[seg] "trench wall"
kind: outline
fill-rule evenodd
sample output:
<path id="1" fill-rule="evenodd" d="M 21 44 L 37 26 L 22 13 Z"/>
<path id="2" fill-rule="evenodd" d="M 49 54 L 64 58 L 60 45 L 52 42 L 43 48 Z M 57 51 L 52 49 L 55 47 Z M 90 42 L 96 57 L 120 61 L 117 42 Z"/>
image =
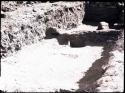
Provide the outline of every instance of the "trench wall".
<path id="1" fill-rule="evenodd" d="M 1 17 L 1 57 L 4 57 L 12 55 L 15 52 L 21 49 L 23 46 L 32 44 L 42 40 L 45 36 L 45 32 L 48 27 L 55 27 L 61 29 L 69 29 L 77 27 L 81 22 L 84 16 L 84 2 L 66 2 L 50 3 L 36 2 L 31 3 L 31 2 L 27 4 L 27 2 L 6 1 L 2 1 L 1 8 L 2 14 L 5 15 L 2 19 Z M 20 8 L 21 7 L 23 8 Z"/>

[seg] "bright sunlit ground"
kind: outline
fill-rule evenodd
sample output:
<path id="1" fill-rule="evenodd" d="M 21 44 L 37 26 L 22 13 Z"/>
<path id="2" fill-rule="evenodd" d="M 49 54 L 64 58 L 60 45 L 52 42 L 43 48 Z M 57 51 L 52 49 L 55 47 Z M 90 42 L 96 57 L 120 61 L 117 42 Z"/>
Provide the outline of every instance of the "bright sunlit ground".
<path id="1" fill-rule="evenodd" d="M 93 47 L 89 46 L 78 48 L 72 48 L 67 45 L 62 46 L 57 43 L 56 39 L 53 39 L 49 40 L 45 40 L 40 43 L 35 44 L 31 45 L 25 47 L 15 55 L 2 60 L 1 65 L 2 68 L 0 80 L 0 89 L 6 91 L 12 92 L 14 91 L 35 92 L 55 91 L 61 89 L 65 89 L 69 90 L 74 89 L 74 90 L 78 89 L 78 84 L 77 82 L 83 77 L 85 72 L 91 67 L 93 62 L 98 59 L 101 58 L 101 52 L 103 51 L 103 47 Z"/>

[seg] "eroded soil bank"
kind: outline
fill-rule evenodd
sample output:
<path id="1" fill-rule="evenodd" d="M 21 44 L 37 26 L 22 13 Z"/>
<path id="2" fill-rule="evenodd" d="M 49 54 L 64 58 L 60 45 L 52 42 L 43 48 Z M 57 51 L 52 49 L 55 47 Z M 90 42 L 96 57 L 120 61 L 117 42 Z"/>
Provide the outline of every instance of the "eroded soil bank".
<path id="1" fill-rule="evenodd" d="M 21 4 L 13 1 L 7 2 L 8 1 L 4 2 L 3 0 L 2 5 L 2 10 L 6 10 L 3 12 L 2 12 L 5 16 L 5 17 L 1 19 L 1 49 L 2 53 L 1 57 L 11 56 L 13 53 L 21 49 L 23 46 L 33 44 L 42 40 L 45 36 L 45 32 L 47 28 L 51 27 L 55 27 L 61 29 L 69 29 L 76 28 L 81 22 L 84 16 L 84 2 L 67 2 L 47 3 L 39 3 L 39 2 L 31 4 L 26 4 L 25 2 Z"/>

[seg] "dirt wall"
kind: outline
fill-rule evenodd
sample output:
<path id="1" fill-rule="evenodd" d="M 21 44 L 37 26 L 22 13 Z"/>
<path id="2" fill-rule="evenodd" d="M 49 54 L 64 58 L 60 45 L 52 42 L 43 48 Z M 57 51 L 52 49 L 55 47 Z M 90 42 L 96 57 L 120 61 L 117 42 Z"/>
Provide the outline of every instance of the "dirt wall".
<path id="1" fill-rule="evenodd" d="M 21 49 L 22 47 L 23 46 L 35 43 L 42 40 L 45 36 L 45 32 L 48 27 L 55 27 L 61 29 L 69 29 L 77 27 L 81 22 L 84 16 L 84 3 L 82 2 L 57 2 L 53 3 L 45 2 L 47 3 L 39 2 L 26 2 L 6 1 L 2 1 L 1 8 L 1 13 L 4 15 L 2 19 L 1 17 L 1 57 L 4 57 L 9 56 L 13 53 Z"/>

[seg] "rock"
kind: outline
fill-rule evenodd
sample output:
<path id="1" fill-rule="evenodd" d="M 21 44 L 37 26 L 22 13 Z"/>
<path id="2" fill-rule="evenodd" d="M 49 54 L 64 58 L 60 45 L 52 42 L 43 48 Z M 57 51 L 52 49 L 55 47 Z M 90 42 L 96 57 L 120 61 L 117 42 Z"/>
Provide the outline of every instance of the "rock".
<path id="1" fill-rule="evenodd" d="M 100 22 L 98 25 L 97 31 L 98 30 L 110 29 L 109 28 L 109 24 L 106 22 Z"/>

